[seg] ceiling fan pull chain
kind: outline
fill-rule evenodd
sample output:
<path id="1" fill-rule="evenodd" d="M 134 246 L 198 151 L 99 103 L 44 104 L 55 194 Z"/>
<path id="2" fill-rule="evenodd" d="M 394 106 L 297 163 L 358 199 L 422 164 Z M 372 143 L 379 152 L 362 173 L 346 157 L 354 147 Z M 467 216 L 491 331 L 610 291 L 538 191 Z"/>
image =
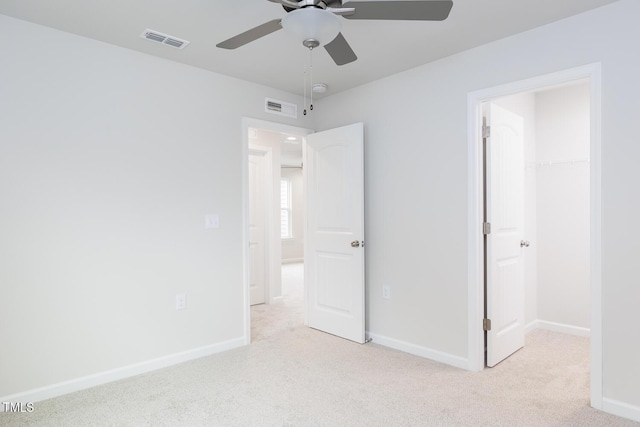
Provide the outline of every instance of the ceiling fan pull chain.
<path id="1" fill-rule="evenodd" d="M 310 110 L 313 111 L 313 47 L 310 47 L 310 98 Z"/>
<path id="2" fill-rule="evenodd" d="M 303 94 L 304 92 L 303 101 L 303 115 L 307 116 L 306 103 L 306 90 L 307 76 L 307 72 L 305 69 L 303 72 Z"/>

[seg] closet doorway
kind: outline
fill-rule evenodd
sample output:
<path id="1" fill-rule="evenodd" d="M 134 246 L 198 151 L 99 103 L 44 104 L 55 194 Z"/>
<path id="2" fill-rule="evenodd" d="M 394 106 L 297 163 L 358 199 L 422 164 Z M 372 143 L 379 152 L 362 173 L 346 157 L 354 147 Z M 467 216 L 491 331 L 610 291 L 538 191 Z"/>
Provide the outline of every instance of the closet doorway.
<path id="1" fill-rule="evenodd" d="M 526 324 L 524 314 L 519 321 L 521 329 L 537 327 L 550 328 L 572 326 L 564 332 L 586 333 L 587 328 L 590 339 L 590 385 L 591 405 L 597 409 L 602 409 L 602 317 L 601 290 L 602 286 L 601 213 L 601 139 L 600 135 L 601 113 L 601 64 L 593 64 L 469 93 L 468 102 L 469 131 L 468 136 L 469 184 L 468 214 L 469 286 L 468 300 L 469 306 L 468 326 L 469 368 L 480 372 L 485 366 L 485 340 L 487 321 L 485 317 L 485 242 L 484 179 L 482 114 L 483 104 L 513 95 L 541 92 L 587 81 L 589 96 L 589 138 L 588 161 L 589 193 L 588 210 L 588 286 L 590 290 L 588 305 L 588 327 L 576 323 L 570 325 L 566 319 L 550 320 L 538 316 L 546 315 L 558 309 L 550 306 L 549 312 L 542 310 L 542 301 L 538 300 L 535 318 Z M 560 163 L 553 164 L 551 160 L 537 159 L 535 166 L 537 174 L 546 174 L 560 168 L 578 168 L 587 166 L 582 157 L 568 156 Z M 546 290 L 536 289 L 536 295 L 541 298 Z M 533 242 L 523 236 L 522 240 L 530 242 L 529 250 Z M 538 238 L 542 238 L 542 230 L 537 230 Z M 538 245 L 544 246 L 541 240 Z"/>

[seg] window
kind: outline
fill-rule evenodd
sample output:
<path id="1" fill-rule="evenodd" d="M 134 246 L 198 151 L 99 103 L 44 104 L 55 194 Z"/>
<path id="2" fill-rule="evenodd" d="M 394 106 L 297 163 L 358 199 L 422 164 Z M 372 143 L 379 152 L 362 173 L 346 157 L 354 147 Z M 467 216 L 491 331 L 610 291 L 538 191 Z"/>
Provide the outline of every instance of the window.
<path id="1" fill-rule="evenodd" d="M 292 223 L 291 194 L 291 180 L 282 178 L 281 183 L 281 238 L 293 238 L 292 227 Z"/>

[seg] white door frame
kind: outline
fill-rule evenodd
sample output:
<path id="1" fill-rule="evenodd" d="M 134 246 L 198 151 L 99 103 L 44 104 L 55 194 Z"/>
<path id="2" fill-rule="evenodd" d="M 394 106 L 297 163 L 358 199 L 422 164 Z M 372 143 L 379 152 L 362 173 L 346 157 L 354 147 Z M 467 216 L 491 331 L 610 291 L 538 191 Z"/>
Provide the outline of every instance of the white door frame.
<path id="1" fill-rule="evenodd" d="M 242 165 L 241 169 L 242 197 L 242 249 L 243 253 L 242 272 L 243 300 L 244 336 L 243 340 L 245 345 L 251 343 L 251 327 L 249 281 L 248 275 L 249 269 L 249 191 L 248 170 L 249 148 L 249 128 L 254 128 L 286 133 L 296 134 L 305 136 L 314 132 L 313 130 L 262 120 L 245 117 L 243 117 L 241 122 L 242 136 Z M 273 297 L 273 292 L 271 288 L 275 285 L 273 277 L 274 273 L 280 266 L 281 259 L 267 255 L 270 287 L 266 291 L 270 301 Z M 268 242 L 267 251 L 271 254 L 276 252 L 275 245 L 280 244 L 280 239 L 274 238 L 268 238 Z M 266 227 L 276 228 L 274 223 Z M 271 211 L 271 207 L 266 208 Z M 273 234 L 268 232 L 267 235 Z"/>
<path id="2" fill-rule="evenodd" d="M 558 86 L 577 80 L 588 78 L 590 86 L 590 272 L 591 297 L 590 332 L 590 361 L 591 365 L 590 394 L 591 406 L 597 409 L 602 409 L 603 392 L 602 381 L 602 288 L 601 219 L 602 214 L 601 199 L 601 63 L 595 63 L 503 85 L 468 93 L 468 289 L 468 342 L 469 370 L 480 371 L 484 369 L 484 335 L 482 325 L 484 314 L 484 257 L 482 224 L 483 220 L 483 195 L 482 114 L 481 109 L 482 103 L 510 95 Z"/>

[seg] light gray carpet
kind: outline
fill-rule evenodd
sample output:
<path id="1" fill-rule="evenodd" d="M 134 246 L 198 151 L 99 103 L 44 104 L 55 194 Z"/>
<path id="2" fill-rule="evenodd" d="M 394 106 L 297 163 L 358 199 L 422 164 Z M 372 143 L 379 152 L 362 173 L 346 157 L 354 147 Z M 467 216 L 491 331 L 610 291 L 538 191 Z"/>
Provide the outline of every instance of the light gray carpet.
<path id="1" fill-rule="evenodd" d="M 252 327 L 253 343 L 249 346 L 84 391 L 37 403 L 31 414 L 0 414 L 0 425 L 21 426 L 89 426 L 94 425 L 159 426 L 640 426 L 636 423 L 591 409 L 588 405 L 589 366 L 588 357 L 588 339 L 538 330 L 528 334 L 525 347 L 495 368 L 479 373 L 471 373 L 373 344 L 359 345 L 302 326 L 301 290 L 294 285 L 302 270 L 300 264 L 285 267 L 283 276 L 285 297 L 275 305 L 254 307 Z"/>

